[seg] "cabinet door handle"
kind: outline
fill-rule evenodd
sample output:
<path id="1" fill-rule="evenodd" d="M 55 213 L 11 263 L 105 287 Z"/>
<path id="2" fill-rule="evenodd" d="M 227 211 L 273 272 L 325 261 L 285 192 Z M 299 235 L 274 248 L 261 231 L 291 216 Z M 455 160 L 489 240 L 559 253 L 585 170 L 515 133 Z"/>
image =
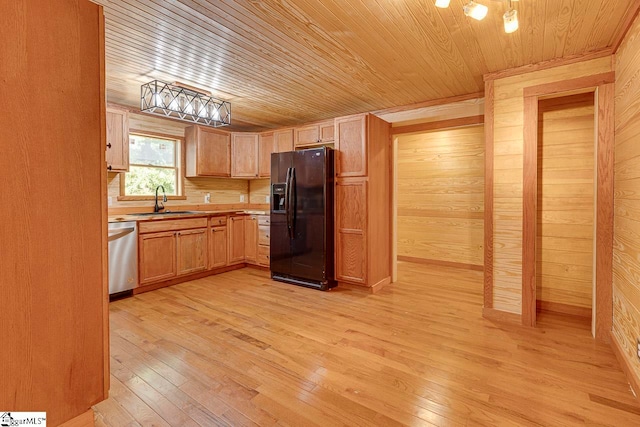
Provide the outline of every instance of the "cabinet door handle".
<path id="1" fill-rule="evenodd" d="M 112 169 L 112 165 L 108 165 L 107 168 L 107 170 L 111 171 Z"/>
<path id="2" fill-rule="evenodd" d="M 112 144 L 111 143 L 107 143 L 107 147 L 110 148 L 112 148 Z"/>

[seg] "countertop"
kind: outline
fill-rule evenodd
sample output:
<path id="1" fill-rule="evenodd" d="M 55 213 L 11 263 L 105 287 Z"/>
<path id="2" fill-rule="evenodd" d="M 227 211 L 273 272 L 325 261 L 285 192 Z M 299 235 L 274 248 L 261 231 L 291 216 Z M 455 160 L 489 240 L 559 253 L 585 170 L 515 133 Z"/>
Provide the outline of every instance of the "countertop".
<path id="1" fill-rule="evenodd" d="M 137 221 L 151 221 L 167 219 L 193 218 L 233 214 L 268 215 L 269 211 L 259 210 L 228 209 L 230 210 L 195 211 L 191 211 L 187 213 L 171 213 L 171 211 L 164 213 L 148 215 L 150 214 L 143 215 L 131 214 L 124 214 L 108 215 L 108 222 L 112 223 L 114 222 Z"/>

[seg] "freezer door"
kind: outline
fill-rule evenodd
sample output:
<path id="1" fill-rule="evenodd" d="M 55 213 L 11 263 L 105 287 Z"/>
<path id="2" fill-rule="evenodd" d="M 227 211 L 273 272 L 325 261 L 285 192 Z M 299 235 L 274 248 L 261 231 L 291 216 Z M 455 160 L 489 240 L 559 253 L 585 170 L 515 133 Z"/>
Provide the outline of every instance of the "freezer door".
<path id="1" fill-rule="evenodd" d="M 327 255 L 326 250 L 325 188 L 327 180 L 324 149 L 314 149 L 295 152 L 293 158 L 292 181 L 295 185 L 290 193 L 294 199 L 291 204 L 294 209 L 291 221 L 293 227 L 291 275 L 301 279 L 317 282 L 326 281 L 325 260 Z"/>
<path id="2" fill-rule="evenodd" d="M 292 165 L 292 160 L 293 152 L 286 152 L 282 153 L 272 153 L 271 158 L 271 192 L 270 201 L 271 205 L 270 220 L 270 266 L 272 274 L 291 275 L 291 241 L 287 225 L 288 221 L 288 210 L 290 206 L 288 198 L 289 185 L 288 180 Z"/>

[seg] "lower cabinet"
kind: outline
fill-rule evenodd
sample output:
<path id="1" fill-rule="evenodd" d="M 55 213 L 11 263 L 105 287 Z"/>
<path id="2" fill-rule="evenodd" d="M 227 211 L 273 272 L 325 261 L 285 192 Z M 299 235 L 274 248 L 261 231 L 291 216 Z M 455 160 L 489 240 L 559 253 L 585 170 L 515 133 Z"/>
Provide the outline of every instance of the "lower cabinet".
<path id="1" fill-rule="evenodd" d="M 228 253 L 229 243 L 228 245 L 227 216 L 210 217 L 209 244 L 209 255 L 208 259 L 209 263 L 209 269 L 224 267 L 228 265 L 229 258 Z"/>
<path id="2" fill-rule="evenodd" d="M 208 249 L 207 246 L 207 228 L 201 228 L 203 229 L 187 230 L 177 232 L 177 275 L 191 274 L 208 269 L 207 256 Z"/>
<path id="3" fill-rule="evenodd" d="M 365 284 L 367 280 L 367 264 L 366 241 L 367 183 L 366 178 L 337 180 L 335 188 L 336 213 L 336 243 L 335 274 L 337 280 L 361 284 Z"/>
<path id="4" fill-rule="evenodd" d="M 245 261 L 248 263 L 257 264 L 257 253 L 258 247 L 257 243 L 258 235 L 258 221 L 256 215 L 251 215 L 246 217 L 245 218 L 245 233 L 244 237 L 245 243 Z"/>
<path id="5" fill-rule="evenodd" d="M 244 224 L 245 215 L 234 215 L 229 218 L 228 228 L 229 238 L 229 265 L 243 263 L 245 260 L 245 222 Z"/>
<path id="6" fill-rule="evenodd" d="M 263 266 L 270 267 L 270 217 L 267 215 L 259 215 L 258 218 L 257 258 L 257 264 Z"/>
<path id="7" fill-rule="evenodd" d="M 145 234 L 141 234 L 139 238 L 139 276 L 141 285 L 158 281 L 171 279 L 177 275 L 176 252 L 176 232 L 171 231 L 169 232 L 164 232 Z"/>

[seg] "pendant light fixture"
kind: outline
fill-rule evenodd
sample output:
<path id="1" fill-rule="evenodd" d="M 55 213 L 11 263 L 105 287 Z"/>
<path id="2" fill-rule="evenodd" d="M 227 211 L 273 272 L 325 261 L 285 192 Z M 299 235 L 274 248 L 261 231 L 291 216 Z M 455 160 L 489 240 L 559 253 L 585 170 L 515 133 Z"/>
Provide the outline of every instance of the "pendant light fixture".
<path id="1" fill-rule="evenodd" d="M 504 29 L 506 33 L 513 33 L 519 28 L 519 24 L 517 10 L 513 9 L 511 0 L 509 0 L 509 10 L 503 15 L 504 25 Z"/>
<path id="2" fill-rule="evenodd" d="M 450 0 L 435 0 L 435 6 L 441 8 L 446 8 L 449 6 L 450 2 Z"/>
<path id="3" fill-rule="evenodd" d="M 484 5 L 477 3 L 474 1 L 470 1 L 463 7 L 463 11 L 465 15 L 477 20 L 481 20 L 485 18 L 488 12 L 488 7 Z"/>
<path id="4" fill-rule="evenodd" d="M 171 117 L 190 122 L 216 127 L 229 125 L 231 117 L 231 107 L 229 102 L 215 99 L 207 92 L 203 90 L 176 83 L 171 84 L 157 80 L 141 85 L 141 111 L 162 116 Z"/>

